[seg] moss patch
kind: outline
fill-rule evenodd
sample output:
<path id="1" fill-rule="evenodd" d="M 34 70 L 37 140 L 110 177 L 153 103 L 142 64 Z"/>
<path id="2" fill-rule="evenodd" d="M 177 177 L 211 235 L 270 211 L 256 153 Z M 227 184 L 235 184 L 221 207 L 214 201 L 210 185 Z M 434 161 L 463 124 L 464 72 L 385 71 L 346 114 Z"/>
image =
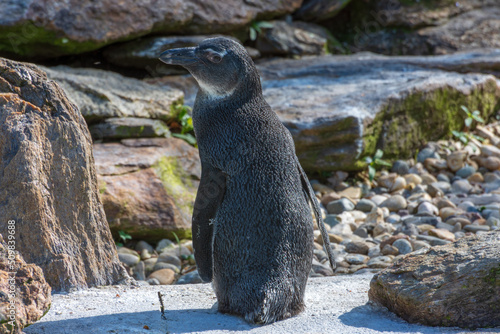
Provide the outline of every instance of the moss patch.
<path id="1" fill-rule="evenodd" d="M 465 115 L 460 109 L 461 104 L 472 110 L 480 110 L 483 118 L 487 119 L 495 113 L 498 102 L 498 89 L 494 80 L 490 80 L 481 87 L 466 95 L 449 87 L 445 87 L 428 92 L 421 92 L 410 94 L 402 100 L 389 101 L 385 107 L 366 128 L 363 137 L 364 147 L 362 156 L 372 156 L 377 149 L 383 149 L 385 158 L 391 159 L 411 157 L 417 148 L 427 141 L 437 140 L 449 135 L 452 130 L 463 130 Z"/>

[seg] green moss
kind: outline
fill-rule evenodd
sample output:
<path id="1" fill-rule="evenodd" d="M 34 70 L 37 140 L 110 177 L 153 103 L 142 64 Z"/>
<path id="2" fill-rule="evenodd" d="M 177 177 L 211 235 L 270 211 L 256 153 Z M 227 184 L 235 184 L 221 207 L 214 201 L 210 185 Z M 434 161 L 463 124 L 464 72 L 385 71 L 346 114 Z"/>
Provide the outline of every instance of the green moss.
<path id="1" fill-rule="evenodd" d="M 496 267 L 498 268 L 491 268 L 487 275 L 483 278 L 485 282 L 494 286 L 499 286 L 500 288 L 500 266 Z"/>
<path id="2" fill-rule="evenodd" d="M 167 192 L 174 200 L 179 209 L 187 216 L 188 216 L 192 213 L 195 194 L 193 190 L 193 185 L 191 180 L 178 161 L 176 157 L 162 157 L 153 167 L 157 175 L 162 181 Z"/>
<path id="3" fill-rule="evenodd" d="M 460 109 L 460 105 L 465 105 L 471 110 L 480 110 L 483 118 L 488 119 L 496 110 L 498 99 L 496 85 L 492 79 L 481 88 L 474 91 L 469 95 L 465 95 L 461 92 L 446 87 L 429 92 L 421 92 L 409 95 L 404 100 L 391 102 L 380 112 L 365 130 L 363 140 L 364 144 L 363 157 L 373 155 L 378 147 L 384 151 L 384 158 L 392 159 L 399 158 L 409 158 L 424 142 L 440 139 L 449 135 L 452 130 L 463 130 L 465 114 Z"/>

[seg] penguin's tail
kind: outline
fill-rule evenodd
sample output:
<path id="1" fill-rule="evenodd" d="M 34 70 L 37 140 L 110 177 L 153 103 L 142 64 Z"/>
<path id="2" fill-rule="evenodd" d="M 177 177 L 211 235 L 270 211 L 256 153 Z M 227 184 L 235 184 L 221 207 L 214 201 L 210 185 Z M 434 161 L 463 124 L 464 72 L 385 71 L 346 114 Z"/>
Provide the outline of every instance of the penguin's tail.
<path id="1" fill-rule="evenodd" d="M 305 173 L 297 158 L 297 164 L 301 179 L 304 191 L 312 204 L 314 213 L 317 221 L 317 224 L 322 236 L 324 248 L 328 256 L 331 268 L 335 271 L 336 265 L 335 258 L 331 248 L 329 236 L 326 230 L 322 217 L 320 207 L 313 190 Z"/>

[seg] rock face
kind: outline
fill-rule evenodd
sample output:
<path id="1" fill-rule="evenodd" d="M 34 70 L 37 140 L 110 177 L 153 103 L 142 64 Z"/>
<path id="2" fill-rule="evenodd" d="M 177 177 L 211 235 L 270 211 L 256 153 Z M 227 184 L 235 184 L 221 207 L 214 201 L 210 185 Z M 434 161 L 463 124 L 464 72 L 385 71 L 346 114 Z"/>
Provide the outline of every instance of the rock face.
<path id="1" fill-rule="evenodd" d="M 37 321 L 49 310 L 51 303 L 51 289 L 45 280 L 42 269 L 38 266 L 34 264 L 27 264 L 23 259 L 21 255 L 15 251 L 15 242 L 10 244 L 12 249 L 9 252 L 9 246 L 0 234 L 0 333 L 20 333 L 23 328 Z M 6 234 L 7 240 L 10 234 Z"/>
<path id="2" fill-rule="evenodd" d="M 128 277 L 119 261 L 98 193 L 90 135 L 84 120 L 75 105 L 70 102 L 61 88 L 54 82 L 47 79 L 46 74 L 32 65 L 0 59 L 0 157 L 0 222 L 15 221 L 16 248 L 27 262 L 39 265 L 53 290 L 58 291 L 115 283 Z M 7 224 L 1 223 L 0 234 L 7 235 Z"/>
<path id="3" fill-rule="evenodd" d="M 93 138 L 97 140 L 104 139 L 120 139 L 127 138 L 150 137 L 170 137 L 170 131 L 166 123 L 160 120 L 155 120 L 142 118 L 128 117 L 123 118 L 109 118 L 104 120 L 104 122 L 96 124 L 90 126 L 90 131 Z"/>
<path id="4" fill-rule="evenodd" d="M 259 1 L 219 1 L 207 2 L 203 0 L 161 0 L 157 1 L 111 0 L 92 2 L 73 0 L 34 0 L 30 1 L 1 1 L 0 9 L 0 51 L 7 52 L 28 57 L 47 57 L 69 54 L 76 54 L 96 49 L 105 45 L 153 33 L 173 33 L 178 32 L 195 34 L 233 31 L 255 20 L 261 20 L 288 14 L 300 7 L 302 0 L 283 1 L 279 0 Z"/>
<path id="5" fill-rule="evenodd" d="M 201 174 L 201 167 L 197 150 L 182 140 L 174 138 L 162 138 L 146 139 L 125 139 L 118 143 L 94 144 L 94 152 L 101 196 L 106 214 L 111 230 L 115 233 L 121 230 L 126 232 L 136 239 L 140 239 L 154 242 L 164 238 L 172 238 L 174 231 L 179 238 L 190 237 L 192 207 Z"/>
<path id="6" fill-rule="evenodd" d="M 454 326 L 470 328 L 500 326 L 500 313 L 498 308 L 500 304 L 500 232 L 496 231 L 478 236 L 463 238 L 456 242 L 443 246 L 419 251 L 409 255 L 396 262 L 393 266 L 375 275 L 370 284 L 369 296 L 370 300 L 384 306 L 404 319 L 412 323 L 416 322 L 432 326 Z"/>
<path id="7" fill-rule="evenodd" d="M 305 0 L 302 5 L 293 15 L 299 19 L 307 21 L 321 21 L 332 18 L 339 13 L 341 9 L 345 7 L 351 0 Z"/>
<path id="8" fill-rule="evenodd" d="M 479 48 L 500 48 L 500 4 L 494 0 L 465 0 L 458 2 L 443 0 L 435 1 L 431 7 L 423 2 L 409 2 L 397 1 L 380 1 L 374 2 L 374 8 L 370 9 L 364 20 L 371 23 L 369 29 L 358 28 L 353 45 L 353 51 L 366 50 L 386 54 L 426 55 L 431 54 L 446 54 L 461 50 L 473 50 Z"/>
<path id="9" fill-rule="evenodd" d="M 373 154 L 378 147 L 384 151 L 384 158 L 409 156 L 424 140 L 435 140 L 449 134 L 451 130 L 462 130 L 464 115 L 460 110 L 461 104 L 472 110 L 480 110 L 484 118 L 489 118 L 498 108 L 500 93 L 500 81 L 493 76 L 477 74 L 462 74 L 434 69 L 433 62 L 417 64 L 411 57 L 389 58 L 367 54 L 359 54 L 351 56 L 329 56 L 305 58 L 298 60 L 277 60 L 261 63 L 258 68 L 263 78 L 264 96 L 293 135 L 298 156 L 305 169 L 315 171 L 338 169 L 355 170 L 364 167 L 361 157 Z"/>
<path id="10" fill-rule="evenodd" d="M 182 104 L 183 93 L 175 89 L 168 90 L 131 78 L 127 78 L 114 72 L 92 69 L 78 69 L 62 66 L 50 68 L 43 68 L 49 78 L 57 82 L 64 89 L 70 100 L 78 106 L 86 121 L 90 123 L 113 117 L 135 117 L 167 120 L 175 115 L 175 107 Z"/>

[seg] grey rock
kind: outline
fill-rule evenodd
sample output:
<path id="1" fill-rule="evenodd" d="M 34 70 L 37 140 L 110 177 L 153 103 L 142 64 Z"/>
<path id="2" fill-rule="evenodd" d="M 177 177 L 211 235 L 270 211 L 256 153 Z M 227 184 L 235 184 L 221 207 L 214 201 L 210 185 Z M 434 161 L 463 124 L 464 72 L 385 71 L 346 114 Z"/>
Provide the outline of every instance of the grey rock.
<path id="1" fill-rule="evenodd" d="M 195 270 L 193 271 L 181 276 L 177 282 L 174 284 L 194 284 L 203 283 L 203 281 L 201 279 L 197 270 Z"/>
<path id="2" fill-rule="evenodd" d="M 392 267 L 381 272 L 373 277 L 368 295 L 370 300 L 387 308 L 409 322 L 413 323 L 417 322 L 428 326 L 455 326 L 465 328 L 494 327 L 500 325 L 500 314 L 497 309 L 500 304 L 500 286 L 498 282 L 498 275 L 500 252 L 500 231 L 461 239 L 449 245 L 418 251 L 406 256 Z"/>
<path id="3" fill-rule="evenodd" d="M 153 253 L 154 251 L 154 247 L 149 244 L 148 242 L 140 240 L 137 244 L 136 243 L 135 250 L 138 252 L 143 252 L 141 251 L 146 250 L 150 253 Z"/>
<path id="4" fill-rule="evenodd" d="M 397 214 L 391 214 L 387 217 L 386 222 L 392 224 L 396 224 L 400 223 L 402 217 Z"/>
<path id="5" fill-rule="evenodd" d="M 367 255 L 371 258 L 377 257 L 381 255 L 380 249 L 379 245 L 375 245 L 375 246 L 370 247 Z"/>
<path id="6" fill-rule="evenodd" d="M 140 257 L 130 254 L 120 253 L 118 255 L 120 261 L 129 267 L 134 267 L 140 261 Z"/>
<path id="7" fill-rule="evenodd" d="M 384 207 L 388 208 L 391 212 L 396 212 L 400 210 L 404 209 L 407 207 L 407 203 L 404 197 L 400 195 L 394 195 L 389 198 L 380 204 L 380 207 Z"/>
<path id="8" fill-rule="evenodd" d="M 431 246 L 428 242 L 421 240 L 410 240 L 411 244 L 414 251 L 416 251 L 423 248 L 430 248 Z"/>
<path id="9" fill-rule="evenodd" d="M 367 265 L 371 268 L 379 268 L 381 269 L 386 268 L 391 266 L 393 262 L 393 258 L 389 256 L 379 256 L 371 259 L 367 262 Z"/>
<path id="10" fill-rule="evenodd" d="M 402 160 L 396 160 L 393 164 L 391 168 L 391 172 L 396 173 L 400 175 L 405 175 L 409 173 L 409 166 L 407 162 Z"/>
<path id="11" fill-rule="evenodd" d="M 352 0 L 305 0 L 302 5 L 294 14 L 295 17 L 306 21 L 323 21 L 334 17 Z"/>
<path id="12" fill-rule="evenodd" d="M 404 255 L 405 254 L 411 253 L 413 250 L 411 243 L 408 240 L 404 239 L 399 239 L 395 241 L 394 241 L 392 245 L 398 249 L 399 253 L 400 254 Z"/>
<path id="13" fill-rule="evenodd" d="M 180 268 L 174 264 L 162 262 L 157 262 L 153 268 L 152 272 L 155 272 L 164 269 L 170 269 L 174 271 L 176 273 L 180 273 Z"/>
<path id="14" fill-rule="evenodd" d="M 450 183 L 450 179 L 446 174 L 440 173 L 439 173 L 436 177 L 437 180 L 443 182 Z"/>
<path id="15" fill-rule="evenodd" d="M 327 224 L 331 227 L 333 227 L 341 222 L 337 219 L 337 215 L 333 214 L 327 214 L 324 220 L 325 224 Z"/>
<path id="16" fill-rule="evenodd" d="M 440 229 L 444 229 L 448 231 L 453 231 L 454 229 L 454 225 L 449 224 L 447 223 L 439 222 L 436 224 L 436 228 Z"/>
<path id="17" fill-rule="evenodd" d="M 490 226 L 491 228 L 495 227 L 500 228 L 500 219 L 493 217 L 489 217 L 486 222 L 486 225 Z"/>
<path id="18" fill-rule="evenodd" d="M 97 49 L 105 45 L 132 39 L 149 34 L 170 34 L 180 33 L 189 35 L 239 31 L 254 21 L 266 20 L 290 14 L 300 7 L 302 0 L 282 1 L 275 0 L 267 1 L 218 1 L 208 4 L 203 0 L 176 0 L 155 2 L 154 4 L 127 0 L 111 0 L 94 2 L 53 0 L 55 1 L 29 3 L 16 1 L 0 2 L 0 26 L 2 30 L 8 29 L 10 36 L 0 37 L 0 49 L 27 57 L 51 57 L 70 54 L 77 54 Z M 12 35 L 16 37 L 16 43 L 12 42 Z"/>
<path id="19" fill-rule="evenodd" d="M 164 249 L 163 251 L 160 255 L 160 257 L 170 255 L 178 257 L 187 256 L 191 255 L 191 251 L 186 247 L 181 245 L 182 246 L 175 245 L 175 247 Z"/>
<path id="20" fill-rule="evenodd" d="M 425 115 L 426 122 L 409 125 L 404 115 L 412 115 L 420 112 L 411 108 L 414 104 L 409 101 L 417 96 L 424 99 L 418 103 L 419 110 L 433 110 L 431 96 L 445 91 L 451 94 L 446 103 L 467 104 L 466 99 L 477 91 L 494 99 L 500 94 L 500 86 L 493 76 L 474 74 L 460 74 L 425 68 L 425 61 L 419 66 L 408 65 L 405 61 L 411 61 L 406 58 L 398 58 L 400 62 L 395 62 L 393 58 L 363 54 L 364 55 L 310 57 L 306 59 L 296 60 L 276 59 L 260 63 L 258 68 L 263 78 L 264 96 L 291 133 L 295 141 L 299 159 L 306 170 L 352 170 L 358 156 L 374 155 L 374 147 L 364 145 L 367 134 L 372 142 L 376 142 L 388 157 L 396 153 L 395 147 L 400 155 L 411 155 L 423 140 L 437 139 L 449 133 L 449 127 L 460 114 L 459 108 L 443 106 L 447 110 L 456 110 L 456 114 L 450 115 L 451 119 L 434 119 L 433 115 L 443 115 L 439 109 Z M 483 110 L 484 116 L 492 114 L 494 110 L 492 106 L 489 110 Z M 385 118 L 381 115 L 390 109 L 392 117 Z M 345 87 L 357 87 L 352 90 Z M 363 96 L 358 95 L 363 90 Z"/>
<path id="21" fill-rule="evenodd" d="M 429 158 L 437 159 L 441 159 L 440 158 L 439 154 L 432 149 L 430 148 L 423 148 L 417 155 L 417 162 L 424 163 L 425 160 Z"/>
<path id="22" fill-rule="evenodd" d="M 487 225 L 474 225 L 470 224 L 472 225 L 468 225 L 463 228 L 466 231 L 476 233 L 480 231 L 486 231 L 486 232 L 490 231 L 491 227 Z"/>
<path id="23" fill-rule="evenodd" d="M 387 244 L 381 249 L 381 253 L 384 255 L 390 255 L 395 256 L 399 254 L 399 249 L 394 246 Z"/>
<path id="24" fill-rule="evenodd" d="M 418 214 L 439 215 L 439 211 L 437 207 L 429 202 L 422 202 L 418 207 Z"/>
<path id="25" fill-rule="evenodd" d="M 147 283 L 150 285 L 161 285 L 160 281 L 156 278 L 149 278 L 148 280 L 147 278 Z"/>
<path id="26" fill-rule="evenodd" d="M 451 191 L 451 187 L 450 183 L 442 181 L 438 181 L 440 182 L 434 182 L 429 185 L 430 186 L 434 187 L 438 189 L 444 193 L 446 194 L 447 193 Z M 432 194 L 431 195 L 432 197 Z"/>
<path id="27" fill-rule="evenodd" d="M 425 224 L 430 225 L 436 226 L 436 224 L 442 220 L 438 217 L 420 216 L 408 216 L 403 218 L 404 222 L 408 224 L 412 224 L 417 226 Z"/>
<path id="28" fill-rule="evenodd" d="M 77 105 L 87 122 L 95 122 L 106 118 L 119 117 L 135 117 L 168 120 L 175 116 L 172 111 L 176 105 L 182 104 L 183 93 L 179 90 L 151 85 L 139 80 L 125 77 L 114 72 L 85 68 L 71 68 L 64 65 L 50 68 L 43 68 L 49 78 L 57 82 L 65 91 L 71 101 Z"/>
<path id="29" fill-rule="evenodd" d="M 456 175 L 462 178 L 467 178 L 476 172 L 476 169 L 472 166 L 464 166 L 456 172 Z"/>
<path id="30" fill-rule="evenodd" d="M 169 248 L 173 248 L 175 247 L 175 243 L 172 241 L 168 239 L 162 239 L 157 243 L 156 250 L 158 253 L 162 253 L 165 249 Z"/>
<path id="31" fill-rule="evenodd" d="M 326 208 L 329 214 L 339 214 L 345 211 L 350 211 L 354 210 L 355 206 L 353 202 L 346 198 L 342 198 L 339 200 L 333 201 L 327 204 Z"/>
<path id="32" fill-rule="evenodd" d="M 134 268 L 134 270 L 133 277 L 137 280 L 145 281 L 146 279 L 145 270 L 145 266 L 144 262 L 140 261 Z"/>
<path id="33" fill-rule="evenodd" d="M 127 117 L 123 118 L 107 118 L 101 123 L 90 125 L 89 129 L 94 140 L 98 141 L 106 139 L 114 139 L 156 137 L 170 137 L 170 131 L 166 123 L 160 120 L 156 120 L 132 117 Z"/>
<path id="34" fill-rule="evenodd" d="M 323 54 L 326 48 L 329 35 L 325 28 L 309 23 L 296 21 L 289 23 L 285 21 L 269 21 L 272 27 L 268 28 L 261 28 L 262 33 L 258 35 L 256 42 L 256 48 L 264 55 L 286 55 L 290 56 L 317 55 Z"/>
<path id="35" fill-rule="evenodd" d="M 180 268 L 181 266 L 181 261 L 178 256 L 174 255 L 172 255 L 169 253 L 161 253 L 158 258 L 158 262 L 169 263 L 174 265 L 175 266 Z"/>
<path id="36" fill-rule="evenodd" d="M 371 212 L 377 205 L 372 201 L 368 199 L 360 199 L 356 205 L 355 204 L 355 209 L 364 212 Z"/>
<path id="37" fill-rule="evenodd" d="M 432 246 L 446 245 L 447 244 L 451 242 L 452 241 L 441 239 L 436 237 L 424 235 L 418 235 L 417 238 L 417 240 L 422 240 L 427 242 Z"/>
<path id="38" fill-rule="evenodd" d="M 363 238 L 367 238 L 369 235 L 366 228 L 362 227 L 359 227 L 352 233 L 358 236 Z"/>
<path id="39" fill-rule="evenodd" d="M 370 259 L 368 256 L 360 254 L 347 254 L 345 257 L 345 259 L 349 264 L 354 265 L 359 265 L 367 263 Z"/>
<path id="40" fill-rule="evenodd" d="M 454 193 L 461 194 L 466 194 L 470 192 L 472 188 L 472 185 L 466 180 L 457 180 L 455 181 L 454 181 L 451 187 L 451 191 Z"/>
<path id="41" fill-rule="evenodd" d="M 313 258 L 312 265 L 312 269 L 315 273 L 320 274 L 323 276 L 332 276 L 333 274 L 333 272 L 329 265 L 323 264 L 314 259 Z"/>
<path id="42" fill-rule="evenodd" d="M 351 241 L 345 245 L 345 251 L 349 253 L 353 253 L 367 255 L 370 247 L 366 242 L 362 241 Z"/>

